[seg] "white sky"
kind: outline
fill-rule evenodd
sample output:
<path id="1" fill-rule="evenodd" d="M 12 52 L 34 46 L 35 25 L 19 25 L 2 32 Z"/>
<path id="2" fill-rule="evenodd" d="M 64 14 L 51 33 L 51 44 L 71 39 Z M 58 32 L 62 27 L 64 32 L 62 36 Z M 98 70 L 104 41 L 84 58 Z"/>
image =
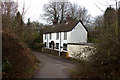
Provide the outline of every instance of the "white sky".
<path id="1" fill-rule="evenodd" d="M 20 6 L 24 4 L 22 3 L 25 3 L 25 10 L 29 9 L 28 10 L 25 16 L 25 17 L 24 21 L 25 20 L 26 23 L 28 18 L 30 18 L 31 21 L 38 21 L 42 23 L 46 21 L 42 21 L 44 20 L 40 17 L 41 16 L 39 15 L 44 13 L 43 9 L 43 5 L 49 1 L 47 0 L 18 0 L 20 7 L 19 8 L 20 12 L 22 10 L 22 6 Z M 113 0 L 69 0 L 70 2 L 78 4 L 83 7 L 85 7 L 88 11 L 89 15 L 90 13 L 92 17 L 96 17 L 95 16 L 103 14 L 104 13 L 100 10 L 101 9 L 104 11 L 105 11 L 105 10 L 108 6 L 107 7 L 108 4 L 113 5 L 115 4 L 115 1 Z M 98 7 L 99 7 L 101 8 L 99 9 Z M 120 1 L 120 0 L 117 0 L 119 1 Z"/>

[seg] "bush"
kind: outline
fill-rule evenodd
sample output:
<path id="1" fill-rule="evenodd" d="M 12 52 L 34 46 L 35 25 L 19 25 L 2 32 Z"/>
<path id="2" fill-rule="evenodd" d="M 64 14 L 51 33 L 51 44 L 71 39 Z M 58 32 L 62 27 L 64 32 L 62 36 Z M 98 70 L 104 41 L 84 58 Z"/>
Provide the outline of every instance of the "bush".
<path id="1" fill-rule="evenodd" d="M 30 78 L 31 74 L 34 70 L 35 70 L 35 66 L 38 66 L 39 61 L 31 52 L 29 48 L 28 48 L 21 42 L 19 40 L 14 34 L 8 31 L 9 32 L 3 32 L 2 35 L 3 35 L 2 38 L 3 42 L 2 47 L 3 48 L 2 51 L 2 77 L 5 78 Z M 28 71 L 33 71 L 31 72 Z"/>
<path id="2" fill-rule="evenodd" d="M 73 74 L 77 75 L 77 77 L 88 78 L 101 78 L 116 79 L 114 80 L 118 79 L 119 80 L 120 78 L 120 67 L 119 69 L 120 63 L 120 42 L 118 41 L 118 37 L 116 33 L 115 32 L 115 27 L 113 26 L 109 26 L 109 27 L 105 29 L 103 28 L 101 28 L 100 33 L 99 37 L 98 35 L 99 43 L 95 45 L 95 49 L 96 47 L 95 52 L 94 50 L 92 54 L 91 52 L 91 56 L 88 57 L 89 61 L 88 62 L 84 61 L 83 62 L 82 64 L 81 62 L 79 66 L 78 66 L 76 71 L 72 73 L 75 73 Z"/>
<path id="3" fill-rule="evenodd" d="M 42 34 L 41 33 L 37 33 L 37 34 L 32 42 L 29 44 L 27 45 L 33 50 L 37 50 L 42 51 L 42 49 L 44 45 L 42 39 Z"/>

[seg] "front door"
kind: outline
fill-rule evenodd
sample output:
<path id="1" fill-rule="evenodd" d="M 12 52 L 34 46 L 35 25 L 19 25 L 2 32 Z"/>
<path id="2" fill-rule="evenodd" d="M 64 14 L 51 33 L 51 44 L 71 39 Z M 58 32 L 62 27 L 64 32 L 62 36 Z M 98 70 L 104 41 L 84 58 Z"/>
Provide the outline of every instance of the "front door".
<path id="1" fill-rule="evenodd" d="M 51 45 L 53 50 L 54 49 L 54 45 L 55 45 L 53 40 L 52 42 L 51 40 Z"/>

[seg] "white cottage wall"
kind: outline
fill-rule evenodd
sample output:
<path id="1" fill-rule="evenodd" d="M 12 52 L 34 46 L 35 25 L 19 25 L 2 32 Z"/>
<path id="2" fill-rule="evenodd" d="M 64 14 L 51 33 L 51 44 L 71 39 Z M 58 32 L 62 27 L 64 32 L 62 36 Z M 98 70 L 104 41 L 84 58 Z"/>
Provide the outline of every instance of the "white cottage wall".
<path id="1" fill-rule="evenodd" d="M 86 43 L 87 41 L 87 31 L 86 30 L 80 22 L 75 26 L 77 27 L 73 27 L 75 28 L 71 31 L 71 40 L 69 40 L 71 44 L 72 43 Z"/>
<path id="2" fill-rule="evenodd" d="M 61 34 L 61 46 L 62 48 L 61 48 L 61 51 L 63 51 L 63 44 L 67 44 L 69 39 L 70 40 L 69 38 L 71 38 L 71 37 L 69 37 L 70 36 L 70 32 L 67 32 L 67 40 L 64 40 L 64 32 L 59 32 L 59 39 L 56 39 L 56 35 L 57 33 L 51 33 L 51 39 L 50 39 L 50 34 L 46 34 L 46 39 L 45 39 L 45 34 L 43 34 L 43 43 L 45 43 L 45 42 L 48 43 L 47 45 L 47 48 L 49 48 L 49 44 L 51 41 L 54 41 L 54 43 L 56 47 L 56 43 L 59 43 L 59 49 L 57 49 L 55 48 L 55 50 L 59 50 L 60 49 L 60 34 Z M 69 41 L 69 42 L 71 42 Z"/>

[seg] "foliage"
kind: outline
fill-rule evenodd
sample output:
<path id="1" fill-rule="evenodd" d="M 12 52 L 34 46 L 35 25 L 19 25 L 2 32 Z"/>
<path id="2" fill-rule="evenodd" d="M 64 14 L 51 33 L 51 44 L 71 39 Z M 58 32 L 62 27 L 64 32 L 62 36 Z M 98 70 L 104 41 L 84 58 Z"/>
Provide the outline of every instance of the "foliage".
<path id="1" fill-rule="evenodd" d="M 116 13 L 115 9 L 110 6 L 110 7 L 107 8 L 104 14 L 104 26 L 105 28 L 108 27 L 114 23 L 115 23 L 116 19 Z M 112 16 L 111 17 L 111 15 L 112 15 Z"/>
<path id="2" fill-rule="evenodd" d="M 102 21 L 104 21 L 104 25 L 100 27 L 99 27 L 97 31 L 99 32 L 98 36 L 96 36 L 96 40 L 97 39 L 99 40 L 95 46 L 93 47 L 95 47 L 95 51 L 93 51 L 89 57 L 88 56 L 89 61 L 83 61 L 83 64 L 82 64 L 76 69 L 79 70 L 74 73 L 78 72 L 76 73 L 78 73 L 77 77 L 98 78 L 106 78 L 111 79 L 115 80 L 113 79 L 117 79 L 119 80 L 120 78 L 120 68 L 119 70 L 120 62 L 120 50 L 119 52 L 120 47 L 120 43 L 118 35 L 116 33 L 116 24 L 115 19 L 116 21 L 115 17 L 113 20 L 114 14 L 112 14 L 113 16 L 109 16 L 114 9 L 109 8 L 111 9 L 108 9 L 110 10 L 112 11 L 107 11 L 109 10 L 107 9 L 105 12 L 104 20 Z M 106 22 L 106 19 L 110 19 L 111 20 L 111 21 L 107 20 Z M 112 18 L 112 20 L 111 19 Z"/>
<path id="3" fill-rule="evenodd" d="M 2 2 L 2 5 L 0 7 L 2 10 L 2 18 L 3 30 L 5 31 L 9 30 L 7 31 L 11 31 L 19 37 L 20 41 L 22 41 L 26 46 L 30 46 L 28 45 L 31 44 L 38 35 L 38 31 L 39 31 L 41 30 L 43 25 L 38 23 L 39 22 L 30 22 L 30 18 L 29 17 L 27 25 L 24 23 L 23 18 L 23 14 L 22 14 L 17 10 L 18 4 L 17 2 L 12 2 L 14 3 L 10 2 L 11 3 Z M 42 38 L 42 36 L 38 36 L 40 37 L 41 40 Z"/>
<path id="4" fill-rule="evenodd" d="M 118 36 L 116 35 L 114 30 L 115 28 L 114 26 L 110 26 L 110 27 L 106 29 L 102 29 L 100 33 L 101 33 L 98 37 L 99 42 L 98 43 L 98 44 L 94 46 L 96 48 L 95 51 L 89 53 L 92 54 L 87 58 L 90 60 L 85 61 L 87 60 L 83 61 L 85 60 L 80 60 L 83 62 L 81 63 L 80 61 L 80 67 L 79 65 L 76 69 L 78 70 L 73 71 L 74 76 L 73 74 L 73 76 L 79 78 L 103 78 L 116 79 L 120 78 L 120 68 L 119 70 L 120 62 L 120 50 L 119 52 L 120 46 L 119 47 L 120 43 L 118 41 Z M 85 51 L 85 52 L 89 52 L 87 51 L 89 50 Z M 81 54 L 80 52 L 79 57 Z"/>
<path id="5" fill-rule="evenodd" d="M 100 44 L 96 45 L 96 49 L 97 53 L 93 54 L 90 58 L 91 58 L 90 60 L 92 65 L 93 65 L 99 69 L 102 69 L 100 70 L 103 74 L 104 72 L 104 75 L 101 75 L 108 78 L 119 77 L 119 73 L 120 74 L 118 66 L 120 66 L 119 61 L 120 63 L 119 54 L 119 50 L 118 50 L 120 47 L 117 45 L 119 45 L 118 38 L 115 33 L 114 31 L 115 29 L 112 25 L 111 29 L 110 27 L 104 30 L 102 30 L 102 31 L 98 38 L 100 42 L 98 43 Z"/>
<path id="6" fill-rule="evenodd" d="M 5 2 L 1 2 L 0 9 L 1 9 L 2 19 L 2 27 L 3 25 L 2 29 L 5 30 L 11 29 L 13 24 L 14 24 L 14 19 L 16 14 L 18 10 L 17 11 L 18 5 L 18 3 L 16 2 L 8 2 L 10 3 Z"/>
<path id="7" fill-rule="evenodd" d="M 42 37 L 42 34 L 40 32 L 33 41 L 34 42 L 32 42 L 29 44 L 30 48 L 34 50 L 38 50 L 41 51 L 43 47 L 42 39 L 41 35 Z"/>
<path id="8" fill-rule="evenodd" d="M 52 22 L 55 18 L 57 21 L 57 23 L 64 23 L 68 15 L 69 15 L 70 18 L 74 20 L 82 20 L 85 24 L 86 25 L 90 23 L 91 16 L 89 15 L 87 9 L 83 7 L 81 7 L 81 6 L 74 3 L 74 4 L 66 2 L 50 2 L 44 5 L 44 13 L 43 17 L 48 20 Z"/>
<path id="9" fill-rule="evenodd" d="M 19 41 L 18 37 L 11 32 L 8 32 L 4 31 L 6 32 L 2 31 L 4 32 L 1 34 L 3 34 L 2 38 L 3 42 L 2 49 L 3 47 L 2 52 L 3 52 L 2 57 L 2 71 L 3 71 L 2 75 L 4 75 L 1 77 L 6 78 L 22 78 L 31 77 L 30 75 L 32 74 L 28 71 L 30 70 L 35 70 L 34 66 L 38 66 L 39 65 L 35 63 L 39 63 L 39 60 L 31 53 L 30 49 L 26 47 L 23 43 Z"/>
<path id="10" fill-rule="evenodd" d="M 100 30 L 102 26 L 103 28 L 104 22 L 104 16 L 102 15 L 100 15 L 96 17 L 92 25 L 93 26 L 87 27 L 88 31 L 88 42 L 91 43 L 98 43 L 99 42 L 98 38 L 97 38 L 100 32 L 99 30 Z"/>
<path id="11" fill-rule="evenodd" d="M 27 27 L 23 20 L 23 14 L 22 14 L 17 10 L 18 4 L 19 3 L 13 2 L 2 2 L 0 7 L 2 16 L 2 42 L 3 40 L 2 46 L 3 50 L 2 48 L 2 77 L 5 78 L 30 78 L 33 71 L 37 68 L 39 61 L 32 53 L 28 47 L 26 46 L 33 42 L 34 38 L 35 39 L 38 32 L 38 28 L 35 28 L 36 25 L 33 26 L 33 23 L 30 23 Z"/>
<path id="12" fill-rule="evenodd" d="M 27 24 L 28 27 L 30 24 L 30 19 L 29 17 Z"/>
<path id="13" fill-rule="evenodd" d="M 30 39 L 31 37 L 30 41 L 27 42 L 29 42 L 28 45 L 31 49 L 36 50 L 40 50 L 41 52 L 43 45 L 43 40 L 42 29 L 43 25 L 38 23 L 39 22 L 31 22 L 30 24 L 32 32 L 33 30 L 33 34 L 32 38 L 30 34 L 27 35 L 30 35 Z M 27 40 L 28 40 L 28 39 L 27 38 Z"/>
<path id="14" fill-rule="evenodd" d="M 2 70 L 3 72 L 7 70 L 8 69 L 10 68 L 8 67 L 12 67 L 11 63 L 9 62 L 8 58 L 4 57 L 5 60 L 2 64 Z"/>

